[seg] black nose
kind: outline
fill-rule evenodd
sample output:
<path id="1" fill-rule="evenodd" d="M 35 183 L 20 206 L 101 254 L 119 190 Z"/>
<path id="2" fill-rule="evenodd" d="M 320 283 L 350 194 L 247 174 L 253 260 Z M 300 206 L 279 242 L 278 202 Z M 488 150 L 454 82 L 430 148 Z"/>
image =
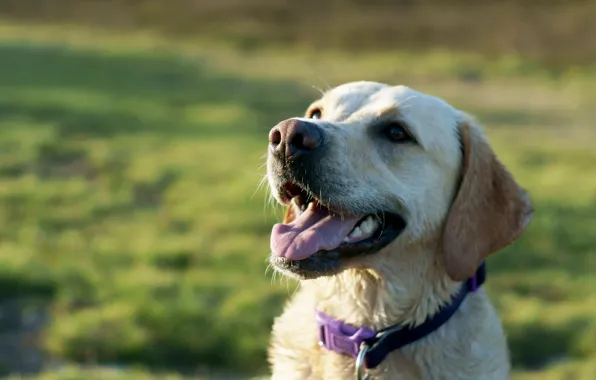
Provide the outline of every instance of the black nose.
<path id="1" fill-rule="evenodd" d="M 280 154 L 285 154 L 286 158 L 295 157 L 313 150 L 320 146 L 322 141 L 322 132 L 318 126 L 312 123 L 296 119 L 288 119 L 273 127 L 269 134 L 269 142 L 275 153 Z"/>

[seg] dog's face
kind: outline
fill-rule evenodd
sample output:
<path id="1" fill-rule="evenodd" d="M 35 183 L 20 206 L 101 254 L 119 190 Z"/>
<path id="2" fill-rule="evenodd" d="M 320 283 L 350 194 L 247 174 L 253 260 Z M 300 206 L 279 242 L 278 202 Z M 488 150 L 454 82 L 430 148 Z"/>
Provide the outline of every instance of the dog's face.
<path id="1" fill-rule="evenodd" d="M 498 162 L 479 131 L 468 122 L 465 115 L 440 99 L 403 86 L 394 87 L 372 82 L 355 82 L 340 86 L 330 91 L 309 107 L 304 118 L 293 118 L 281 122 L 270 131 L 267 166 L 269 183 L 276 199 L 288 208 L 283 223 L 275 225 L 271 235 L 272 263 L 276 269 L 301 278 L 310 278 L 337 273 L 343 269 L 371 264 L 370 256 L 389 255 L 396 249 L 424 239 L 442 229 L 454 231 L 443 236 L 442 246 L 446 257 L 454 256 L 445 264 L 452 278 L 462 277 L 492 251 L 509 243 L 519 235 L 529 220 L 531 207 L 523 192 Z M 496 235 L 489 231 L 476 238 L 490 240 L 463 262 L 459 254 L 451 251 L 461 249 L 462 229 L 477 228 L 469 225 L 471 219 L 485 221 L 493 217 L 506 218 L 512 229 Z M 475 208 L 497 208 L 496 216 Z M 475 206 L 466 199 L 456 200 L 463 197 L 480 197 Z M 514 204 L 510 210 L 506 204 L 513 200 Z"/>

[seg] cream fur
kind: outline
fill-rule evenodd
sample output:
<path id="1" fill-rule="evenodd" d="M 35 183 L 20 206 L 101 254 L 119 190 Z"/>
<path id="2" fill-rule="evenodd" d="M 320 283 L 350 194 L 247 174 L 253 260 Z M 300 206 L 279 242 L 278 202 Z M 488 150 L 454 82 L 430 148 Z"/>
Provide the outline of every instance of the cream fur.
<path id="1" fill-rule="evenodd" d="M 395 241 L 378 253 L 354 260 L 347 269 L 337 275 L 302 281 L 300 288 L 286 306 L 282 315 L 275 320 L 269 356 L 274 380 L 309 379 L 354 379 L 354 359 L 324 350 L 318 346 L 314 312 L 316 308 L 350 324 L 378 329 L 399 323 L 420 324 L 456 291 L 461 284 L 447 273 L 441 246 L 444 225 L 464 174 L 459 128 L 465 122 L 478 139 L 485 140 L 480 129 L 471 119 L 442 100 L 402 86 L 394 87 L 372 82 L 355 82 L 336 87 L 310 107 L 322 107 L 324 117 L 316 122 L 329 133 L 335 133 L 335 147 L 320 164 L 333 169 L 332 173 L 343 173 L 342 177 L 325 178 L 349 189 L 349 195 L 333 198 L 336 203 L 351 205 L 354 210 L 369 204 L 401 213 L 408 222 L 407 228 Z M 508 379 L 510 367 L 506 340 L 500 321 L 483 289 L 469 295 L 454 316 L 437 331 L 417 342 L 391 354 L 371 375 L 378 379 Z M 386 116 L 402 118 L 420 145 L 413 147 L 406 146 L 398 148 L 381 146 L 366 133 L 366 127 Z M 270 186 L 275 190 L 278 185 L 276 177 L 269 175 Z"/>

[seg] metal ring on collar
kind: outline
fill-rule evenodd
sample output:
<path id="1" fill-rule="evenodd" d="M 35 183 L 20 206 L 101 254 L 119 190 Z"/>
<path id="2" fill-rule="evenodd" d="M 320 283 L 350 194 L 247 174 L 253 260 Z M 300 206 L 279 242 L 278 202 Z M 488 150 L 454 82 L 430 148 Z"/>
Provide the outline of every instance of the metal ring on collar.
<path id="1" fill-rule="evenodd" d="M 364 366 L 364 359 L 370 347 L 365 343 L 367 342 L 362 342 L 359 353 L 356 359 L 355 366 L 355 375 L 357 380 L 367 380 L 371 377 L 367 374 L 367 370 Z"/>

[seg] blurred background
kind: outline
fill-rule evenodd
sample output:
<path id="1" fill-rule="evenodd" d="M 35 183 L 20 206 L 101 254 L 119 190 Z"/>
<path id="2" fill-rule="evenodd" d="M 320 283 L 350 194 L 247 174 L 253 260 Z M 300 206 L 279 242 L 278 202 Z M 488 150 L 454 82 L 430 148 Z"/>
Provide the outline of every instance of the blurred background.
<path id="1" fill-rule="evenodd" d="M 0 5 L 0 375 L 13 379 L 249 379 L 267 375 L 266 350 L 272 321 L 297 284 L 265 273 L 270 227 L 282 215 L 279 209 L 265 205 L 266 192 L 257 186 L 265 172 L 263 166 L 268 130 L 281 119 L 298 115 L 325 90 L 346 81 L 367 79 L 407 85 L 439 96 L 480 118 L 497 153 L 531 194 L 537 210 L 532 225 L 521 240 L 488 260 L 489 280 L 486 285 L 508 333 L 516 380 L 596 379 L 596 167 L 596 0 L 507 1 L 403 0 L 1 0 Z"/>

